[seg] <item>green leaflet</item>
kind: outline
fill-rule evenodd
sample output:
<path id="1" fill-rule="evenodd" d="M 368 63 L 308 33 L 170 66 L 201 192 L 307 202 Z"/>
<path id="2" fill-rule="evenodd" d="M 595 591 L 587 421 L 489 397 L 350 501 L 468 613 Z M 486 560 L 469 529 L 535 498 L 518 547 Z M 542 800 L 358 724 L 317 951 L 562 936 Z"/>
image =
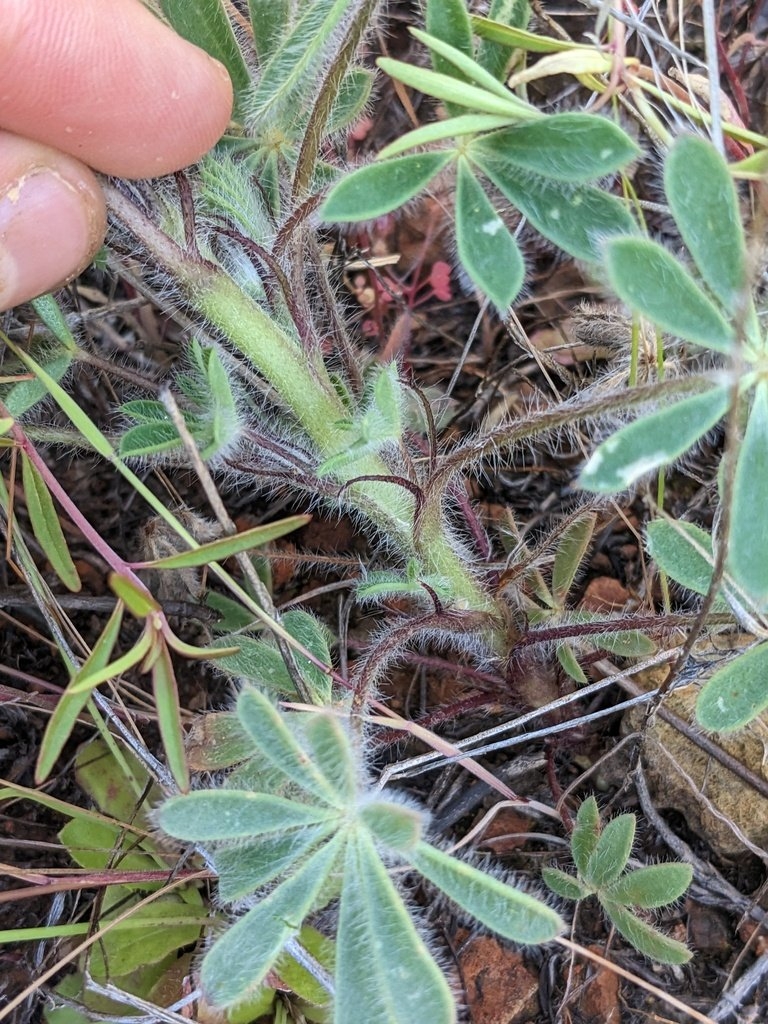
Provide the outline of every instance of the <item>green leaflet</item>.
<path id="1" fill-rule="evenodd" d="M 360 831 L 350 840 L 347 850 L 341 894 L 337 947 L 337 964 L 334 1024 L 414 1024 L 418 1021 L 433 1024 L 453 1024 L 456 1018 L 451 990 L 418 933 L 369 836 Z"/>
<path id="2" fill-rule="evenodd" d="M 656 242 L 638 238 L 618 238 L 609 240 L 605 247 L 604 262 L 611 287 L 623 301 L 669 333 L 702 346 L 726 353 L 732 352 L 735 332 L 717 307 L 705 294 L 690 275 L 675 258 Z"/>
<path id="3" fill-rule="evenodd" d="M 563 182 L 584 183 L 614 172 L 639 155 L 639 149 L 621 129 L 605 118 L 582 113 L 552 114 L 533 123 L 516 126 L 497 131 L 473 143 L 473 151 L 483 153 L 490 159 L 507 162 L 533 174 Z"/>
<path id="4" fill-rule="evenodd" d="M 562 929 L 563 923 L 556 913 L 538 900 L 423 842 L 407 854 L 408 860 L 429 880 L 478 921 L 504 937 L 520 943 L 529 944 L 551 941 Z"/>
<path id="5" fill-rule="evenodd" d="M 579 479 L 580 487 L 600 493 L 613 493 L 623 490 L 645 475 L 673 461 L 684 453 L 725 415 L 730 401 L 730 390 L 726 387 L 716 387 L 644 416 L 618 431 L 599 446 L 585 466 Z"/>
<path id="6" fill-rule="evenodd" d="M 230 75 L 235 90 L 236 104 L 240 104 L 250 83 L 250 76 L 222 4 L 220 0 L 160 0 L 161 9 L 175 30 L 186 39 L 198 46 L 223 63 Z"/>
<path id="7" fill-rule="evenodd" d="M 232 790 L 202 790 L 181 796 L 169 798 L 161 807 L 158 819 L 160 826 L 171 835 L 179 839 L 201 842 L 241 839 L 322 823 L 335 816 L 327 807 L 317 808 L 270 794 Z"/>
<path id="8" fill-rule="evenodd" d="M 704 729 L 714 732 L 729 732 L 742 728 L 768 707 L 768 643 L 761 643 L 735 658 L 713 674 L 705 684 L 699 696 L 696 707 L 696 718 Z"/>
<path id="9" fill-rule="evenodd" d="M 503 159 L 486 153 L 482 145 L 471 145 L 468 155 L 501 191 L 530 221 L 539 232 L 576 258 L 594 262 L 600 259 L 605 239 L 612 235 L 633 233 L 636 229 L 633 219 L 620 201 L 596 188 L 585 185 L 572 185 L 564 188 L 564 183 L 533 176 Z"/>
<path id="10" fill-rule="evenodd" d="M 633 814 L 622 814 L 608 822 L 600 834 L 596 844 L 587 862 L 583 873 L 586 881 L 597 890 L 615 882 L 624 870 L 629 859 L 634 839 L 636 821 Z"/>
<path id="11" fill-rule="evenodd" d="M 298 933 L 303 921 L 314 907 L 327 881 L 328 875 L 344 849 L 345 837 L 338 835 L 312 855 L 285 881 L 261 900 L 257 905 L 232 925 L 215 943 L 203 960 L 201 975 L 203 991 L 214 1006 L 227 1007 L 242 1001 L 262 982 L 288 940 Z"/>
<path id="12" fill-rule="evenodd" d="M 665 188 L 670 207 L 684 241 L 703 280 L 729 313 L 734 314 L 744 297 L 748 282 L 746 245 L 736 191 L 726 163 L 711 143 L 703 138 L 687 135 L 677 139 L 666 159 L 664 173 Z"/>
<path id="13" fill-rule="evenodd" d="M 453 159 L 453 152 L 434 152 L 409 155 L 362 167 L 344 178 L 335 186 L 320 209 L 320 216 L 327 221 L 357 221 L 375 218 L 391 211 L 415 196 Z"/>
<path id="14" fill-rule="evenodd" d="M 64 585 L 72 592 L 78 592 L 81 588 L 81 582 L 76 568 L 69 552 L 50 492 L 40 473 L 22 448 L 21 453 L 23 487 L 30 521 L 34 535 L 56 574 Z"/>
<path id="15" fill-rule="evenodd" d="M 522 256 L 514 238 L 488 199 L 465 159 L 458 160 L 456 192 L 455 226 L 458 251 L 462 264 L 473 281 L 489 298 L 503 315 L 519 292 L 524 280 L 524 268 Z"/>
<path id="16" fill-rule="evenodd" d="M 739 448 L 733 484 L 730 532 L 728 542 L 727 568 L 734 580 L 748 595 L 757 610 L 762 612 L 768 610 L 768 488 L 768 383 L 761 381 L 756 388 L 743 439 Z"/>
<path id="17" fill-rule="evenodd" d="M 636 949 L 657 962 L 668 964 L 683 964 L 691 960 L 692 954 L 682 943 L 670 938 L 645 922 L 640 920 L 628 910 L 618 904 L 606 901 L 603 905 L 608 916 L 617 929 Z"/>

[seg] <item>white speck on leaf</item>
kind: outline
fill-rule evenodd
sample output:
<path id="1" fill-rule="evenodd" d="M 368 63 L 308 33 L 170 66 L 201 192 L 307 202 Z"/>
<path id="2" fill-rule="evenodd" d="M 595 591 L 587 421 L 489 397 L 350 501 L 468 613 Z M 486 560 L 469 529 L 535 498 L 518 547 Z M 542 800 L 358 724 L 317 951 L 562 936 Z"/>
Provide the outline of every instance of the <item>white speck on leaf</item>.
<path id="1" fill-rule="evenodd" d="M 500 218 L 495 218 L 484 223 L 481 228 L 482 232 L 493 237 L 502 229 L 503 223 Z"/>

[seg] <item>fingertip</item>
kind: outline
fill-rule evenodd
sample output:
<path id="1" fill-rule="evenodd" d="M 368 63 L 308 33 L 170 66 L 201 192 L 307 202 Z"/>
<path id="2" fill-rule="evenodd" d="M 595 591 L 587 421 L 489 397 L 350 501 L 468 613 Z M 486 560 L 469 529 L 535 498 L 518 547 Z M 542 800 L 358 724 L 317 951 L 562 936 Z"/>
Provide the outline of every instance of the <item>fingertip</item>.
<path id="1" fill-rule="evenodd" d="M 5 310 L 60 286 L 85 268 L 101 244 L 106 228 L 106 212 L 103 197 L 95 177 L 89 170 L 70 158 L 22 140 L 9 141 L 8 133 L 0 133 L 2 156 L 0 160 L 0 310 Z M 9 154 L 16 151 L 16 159 L 9 159 Z"/>

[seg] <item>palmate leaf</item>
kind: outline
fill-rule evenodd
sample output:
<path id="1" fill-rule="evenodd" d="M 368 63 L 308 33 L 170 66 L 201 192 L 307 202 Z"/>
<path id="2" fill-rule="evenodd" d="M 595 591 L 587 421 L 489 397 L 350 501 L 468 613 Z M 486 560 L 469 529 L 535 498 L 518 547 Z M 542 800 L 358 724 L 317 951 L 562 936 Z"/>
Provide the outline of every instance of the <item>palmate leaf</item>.
<path id="1" fill-rule="evenodd" d="M 734 477 L 728 550 L 727 569 L 736 582 L 750 597 L 756 609 L 762 612 L 768 610 L 768 510 L 768 383 L 761 381 L 756 388 L 743 439 L 739 449 Z"/>
<path id="2" fill-rule="evenodd" d="M 455 226 L 458 253 L 462 264 L 472 280 L 488 297 L 503 315 L 519 292 L 524 280 L 524 264 L 518 245 L 470 169 L 466 159 L 459 158 L 457 172 Z"/>
<path id="3" fill-rule="evenodd" d="M 648 239 L 632 238 L 618 238 L 609 240 L 605 247 L 604 262 L 610 284 L 620 299 L 669 333 L 694 343 L 726 354 L 732 351 L 735 339 L 734 331 L 714 303 L 710 300 L 680 263 L 659 244 Z"/>
<path id="4" fill-rule="evenodd" d="M 344 177 L 333 189 L 320 209 L 320 216 L 327 221 L 355 221 L 371 219 L 392 211 L 419 193 L 454 157 L 453 151 L 414 154 L 400 157 L 363 167 Z"/>
<path id="5" fill-rule="evenodd" d="M 729 732 L 742 728 L 768 708 L 768 643 L 762 643 L 735 658 L 713 674 L 703 687 L 696 704 L 696 719 L 704 729 L 714 732 Z"/>
<path id="6" fill-rule="evenodd" d="M 563 922 L 553 910 L 535 898 L 421 841 L 415 849 L 407 852 L 407 859 L 430 881 L 479 922 L 505 938 L 524 944 L 544 943 L 552 939 L 563 929 Z"/>
<path id="7" fill-rule="evenodd" d="M 339 916 L 334 1024 L 413 1024 L 418 1021 L 433 1024 L 453 1024 L 456 1016 L 451 990 L 417 931 L 400 895 L 395 888 L 369 836 L 362 830 L 349 841 L 344 869 Z"/>
<path id="8" fill-rule="evenodd" d="M 623 131 L 607 119 L 600 116 L 578 113 L 553 114 L 533 123 L 504 129 L 487 136 L 473 144 L 473 149 L 486 154 L 492 159 L 508 162 L 531 173 L 563 182 L 582 183 L 594 180 L 617 170 L 639 155 L 639 149 Z"/>
<path id="9" fill-rule="evenodd" d="M 204 959 L 201 970 L 202 988 L 208 1000 L 215 1006 L 225 1008 L 242 1001 L 262 982 L 289 939 L 298 933 L 305 918 L 315 907 L 329 875 L 344 849 L 345 837 L 339 834 L 304 861 L 294 874 L 261 900 L 256 906 L 233 924 L 215 943 Z"/>
<path id="10" fill-rule="evenodd" d="M 621 935 L 642 953 L 658 963 L 678 965 L 688 962 L 693 954 L 681 943 L 665 935 L 652 926 L 641 920 L 624 907 L 616 903 L 605 901 L 601 901 L 607 915 Z"/>
<path id="11" fill-rule="evenodd" d="M 689 135 L 677 139 L 666 160 L 664 171 L 665 190 L 671 210 L 686 246 L 703 280 L 731 315 L 736 312 L 748 283 L 746 244 L 736 190 L 726 163 L 711 143 L 704 139 Z"/>
<path id="12" fill-rule="evenodd" d="M 672 462 L 683 454 L 726 414 L 730 400 L 729 387 L 714 387 L 705 392 L 676 402 L 672 405 L 644 416 L 618 431 L 599 446 L 586 464 L 579 479 L 580 487 L 600 493 L 615 493 L 628 487 L 643 476 Z"/>

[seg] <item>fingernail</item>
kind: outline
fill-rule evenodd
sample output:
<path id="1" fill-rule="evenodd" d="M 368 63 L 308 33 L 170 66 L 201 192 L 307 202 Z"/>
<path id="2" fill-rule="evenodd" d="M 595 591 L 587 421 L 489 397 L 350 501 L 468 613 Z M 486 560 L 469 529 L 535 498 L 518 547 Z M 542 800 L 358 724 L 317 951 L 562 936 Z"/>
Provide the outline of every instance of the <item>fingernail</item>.
<path id="1" fill-rule="evenodd" d="M 54 288 L 80 270 L 91 253 L 95 242 L 94 219 L 88 199 L 76 186 L 46 168 L 31 171 L 0 194 L 0 310 L 9 308 Z"/>

